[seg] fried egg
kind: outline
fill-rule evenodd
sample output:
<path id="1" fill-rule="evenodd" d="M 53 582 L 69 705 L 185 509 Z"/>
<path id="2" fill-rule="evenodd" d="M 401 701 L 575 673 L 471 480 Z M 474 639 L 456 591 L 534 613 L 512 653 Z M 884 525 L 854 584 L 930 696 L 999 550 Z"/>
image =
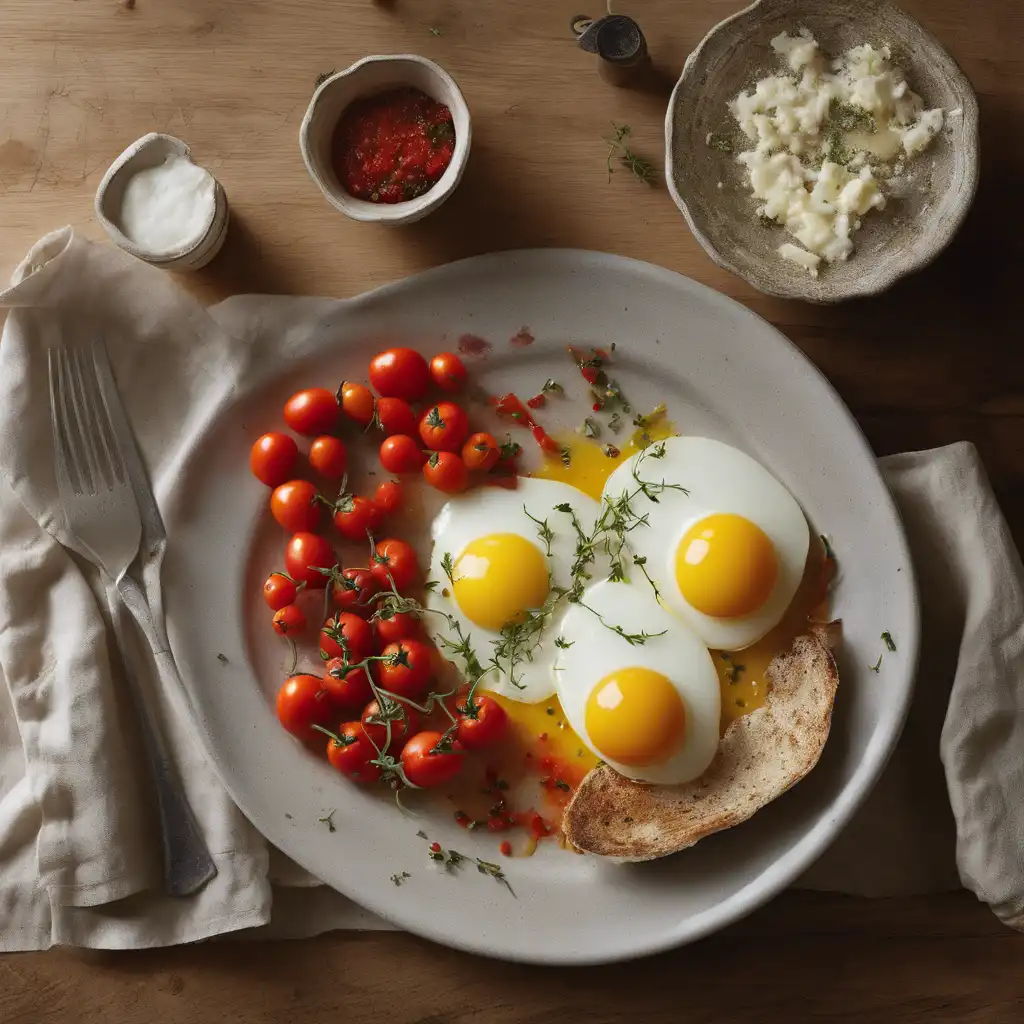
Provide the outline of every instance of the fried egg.
<path id="1" fill-rule="evenodd" d="M 810 534 L 803 512 L 788 490 L 754 459 L 724 443 L 700 437 L 672 437 L 653 445 L 618 466 L 608 479 L 603 492 L 604 501 L 628 501 L 629 543 L 659 592 L 661 601 L 684 620 L 709 648 L 729 651 L 740 650 L 762 638 L 783 616 L 796 593 L 805 568 Z"/>
<path id="2" fill-rule="evenodd" d="M 633 779 L 662 784 L 684 783 L 701 775 L 709 765 L 718 747 L 721 698 L 717 673 L 708 649 L 685 624 L 660 605 L 647 586 L 606 580 L 587 589 L 578 603 L 571 604 L 560 622 L 554 676 L 557 695 L 570 725 L 587 747 L 619 773 Z"/>
<path id="3" fill-rule="evenodd" d="M 439 649 L 469 679 L 476 673 L 468 660 L 468 646 L 485 672 L 482 687 L 521 702 L 537 702 L 553 694 L 552 663 L 555 653 L 555 619 L 566 603 L 562 595 L 571 587 L 578 535 L 571 516 L 588 535 L 593 532 L 601 508 L 598 502 L 575 488 L 556 481 L 520 477 L 516 490 L 485 486 L 447 501 L 433 521 L 430 578 L 437 583 L 427 595 L 426 608 L 444 614 L 427 616 Z M 600 579 L 601 566 L 592 569 Z"/>

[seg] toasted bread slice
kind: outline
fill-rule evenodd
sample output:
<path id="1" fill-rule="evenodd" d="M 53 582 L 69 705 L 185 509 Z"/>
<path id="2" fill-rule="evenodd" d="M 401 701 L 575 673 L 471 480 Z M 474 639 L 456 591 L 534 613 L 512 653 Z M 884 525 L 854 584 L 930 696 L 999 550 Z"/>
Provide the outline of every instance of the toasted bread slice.
<path id="1" fill-rule="evenodd" d="M 686 849 L 706 836 L 741 823 L 804 777 L 816 764 L 828 735 L 839 674 L 829 648 L 837 625 L 816 627 L 796 639 L 789 651 L 776 656 L 766 672 L 772 688 L 765 705 L 734 721 L 721 739 L 715 759 L 700 778 L 679 786 L 653 786 L 630 781 L 603 764 L 586 775 L 564 815 L 563 826 L 567 839 L 582 851 L 632 861 L 650 860 Z"/>

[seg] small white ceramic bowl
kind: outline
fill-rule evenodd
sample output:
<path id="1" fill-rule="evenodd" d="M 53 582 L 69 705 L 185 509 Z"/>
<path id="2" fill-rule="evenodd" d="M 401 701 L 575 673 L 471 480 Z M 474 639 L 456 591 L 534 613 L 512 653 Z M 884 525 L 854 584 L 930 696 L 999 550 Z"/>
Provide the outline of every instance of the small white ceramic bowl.
<path id="1" fill-rule="evenodd" d="M 122 198 L 127 180 L 136 172 L 158 166 L 173 154 L 191 160 L 190 148 L 174 136 L 158 133 L 149 133 L 135 142 L 117 157 L 102 178 L 95 197 L 95 213 L 100 224 L 115 243 L 133 256 L 162 269 L 178 271 L 196 270 L 209 263 L 220 250 L 228 232 L 229 210 L 226 194 L 220 183 L 215 178 L 215 204 L 210 218 L 201 235 L 173 252 L 152 253 L 141 248 L 122 232 L 119 221 Z"/>
<path id="2" fill-rule="evenodd" d="M 440 66 L 420 55 L 370 55 L 325 79 L 313 95 L 300 129 L 300 147 L 307 170 L 330 204 L 356 221 L 401 224 L 417 221 L 439 207 L 452 193 L 461 179 L 469 154 L 471 139 L 471 117 L 464 97 L 453 79 Z M 442 176 L 430 190 L 417 198 L 397 204 L 373 203 L 353 197 L 342 187 L 332 166 L 331 153 L 332 137 L 342 112 L 356 99 L 402 86 L 415 87 L 451 109 L 456 139 L 452 160 Z"/>

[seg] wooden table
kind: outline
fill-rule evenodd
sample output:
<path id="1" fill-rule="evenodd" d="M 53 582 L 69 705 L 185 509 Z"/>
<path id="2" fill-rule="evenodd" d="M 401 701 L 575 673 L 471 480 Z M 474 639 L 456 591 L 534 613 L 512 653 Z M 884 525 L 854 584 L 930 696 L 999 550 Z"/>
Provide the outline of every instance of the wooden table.
<path id="1" fill-rule="evenodd" d="M 212 266 L 186 282 L 208 300 L 243 291 L 349 295 L 424 268 L 487 250 L 529 246 L 573 246 L 611 251 L 664 265 L 728 293 L 778 325 L 824 369 L 881 453 L 972 439 L 980 448 L 1018 538 L 1024 538 L 1024 350 L 1016 305 L 1024 267 L 1019 196 L 1024 170 L 1024 1 L 904 0 L 907 7 L 952 50 L 981 94 L 983 181 L 972 215 L 951 249 L 931 268 L 879 299 L 822 309 L 765 298 L 709 263 L 661 186 L 647 189 L 624 170 L 605 180 L 609 122 L 631 124 L 637 151 L 661 164 L 664 93 L 614 90 L 596 76 L 594 58 L 577 49 L 568 31 L 580 0 L 519 0 L 515 3 L 425 0 L 3 0 L 0 27 L 9 54 L 0 65 L 0 265 L 5 275 L 42 232 L 66 223 L 97 238 L 91 199 L 104 168 L 129 142 L 152 129 L 182 136 L 227 188 L 234 219 L 226 249 Z M 221 945 L 116 955 L 57 952 L 0 959 L 0 1017 L 8 1024 L 73 1020 L 321 1022 L 341 1012 L 347 1021 L 625 1021 L 657 1019 L 793 1021 L 819 1015 L 833 1020 L 994 1022 L 1022 1019 L 1024 940 L 1003 928 L 967 894 L 885 902 L 791 893 L 715 939 L 635 965 L 604 970 L 539 970 L 482 961 L 399 935 L 338 935 L 305 943 Z M 474 115 L 474 148 L 465 180 L 443 212 L 406 231 L 356 225 L 330 210 L 305 174 L 297 146 L 298 127 L 317 75 L 372 52 L 417 52 L 440 61 L 458 78 Z M 623 0 L 623 12 L 637 16 L 668 82 L 706 30 L 739 7 L 736 0 Z"/>

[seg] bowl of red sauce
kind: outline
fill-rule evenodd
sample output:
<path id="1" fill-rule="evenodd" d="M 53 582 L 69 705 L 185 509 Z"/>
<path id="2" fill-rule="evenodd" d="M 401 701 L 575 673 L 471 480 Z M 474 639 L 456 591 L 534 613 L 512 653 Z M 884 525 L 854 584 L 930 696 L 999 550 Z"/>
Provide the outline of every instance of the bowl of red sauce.
<path id="1" fill-rule="evenodd" d="M 417 221 L 441 205 L 455 189 L 464 171 L 471 143 L 471 122 L 468 107 L 455 81 L 438 64 L 417 55 L 372 55 L 326 78 L 315 91 L 301 126 L 300 145 L 305 166 L 329 203 L 346 215 L 359 221 L 399 224 Z"/>

